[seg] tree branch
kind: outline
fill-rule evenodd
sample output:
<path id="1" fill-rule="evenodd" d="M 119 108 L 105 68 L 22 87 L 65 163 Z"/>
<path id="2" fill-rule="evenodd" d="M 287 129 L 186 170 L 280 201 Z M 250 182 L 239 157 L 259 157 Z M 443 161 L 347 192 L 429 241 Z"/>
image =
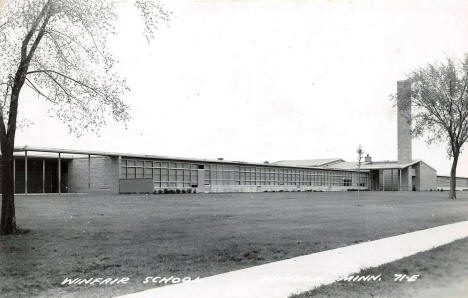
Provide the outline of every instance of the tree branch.
<path id="1" fill-rule="evenodd" d="M 43 7 L 41 11 L 34 21 L 33 24 L 25 37 L 25 38 L 22 43 L 21 52 L 21 61 L 23 61 L 28 56 L 29 56 L 27 52 L 27 47 L 30 41 L 37 29 L 39 25 L 41 19 L 45 16 L 49 9 L 52 0 L 48 0 L 44 6 Z"/>
<path id="2" fill-rule="evenodd" d="M 56 34 L 66 38 L 67 39 L 71 42 L 75 44 L 87 52 L 91 50 L 88 48 L 83 44 L 79 42 L 74 38 L 73 38 L 66 34 L 62 32 L 51 29 L 45 30 L 47 31 L 45 32 L 55 40 L 55 38 L 53 38 L 53 34 Z"/>
<path id="3" fill-rule="evenodd" d="M 71 63 L 63 51 L 60 44 L 58 42 L 50 32 L 46 31 L 46 36 L 48 36 L 52 42 L 55 48 L 57 55 L 69 66 L 75 69 L 78 69 L 77 65 Z M 69 45 L 68 43 L 67 46 Z"/>
<path id="4" fill-rule="evenodd" d="M 19 95 L 25 81 L 30 62 L 44 34 L 45 29 L 51 16 L 50 12 L 51 0 L 48 0 L 35 20 L 22 43 L 21 50 L 21 59 L 13 81 L 12 91 L 9 110 L 7 131 L 6 132 L 6 141 L 10 147 L 13 146 L 15 137 Z M 41 19 L 43 19 L 43 22 L 35 39 L 28 53 L 27 51 L 27 47 L 38 27 Z"/>
<path id="5" fill-rule="evenodd" d="M 30 50 L 26 58 L 26 63 L 29 67 L 29 64 L 38 46 L 44 35 L 45 31 L 45 29 L 51 16 L 50 14 L 47 14 L 35 40 L 32 45 Z"/>
<path id="6" fill-rule="evenodd" d="M 65 93 L 67 97 L 71 98 L 77 101 L 79 101 L 76 97 L 69 93 L 67 89 L 55 79 L 52 75 L 47 72 L 46 71 L 46 75 Z"/>
<path id="7" fill-rule="evenodd" d="M 57 103 L 57 102 L 53 100 L 43 92 L 37 87 L 28 79 L 26 77 L 26 85 L 31 88 L 35 91 L 41 96 L 42 96 L 47 100 L 55 104 Z"/>
<path id="8" fill-rule="evenodd" d="M 54 70 L 50 70 L 46 69 L 47 70 L 35 70 L 27 72 L 27 74 L 32 74 L 45 73 L 50 75 L 50 73 L 52 73 L 58 75 L 75 83 L 94 92 L 95 93 L 102 96 L 103 94 L 96 89 L 78 80 L 66 75 Z"/>

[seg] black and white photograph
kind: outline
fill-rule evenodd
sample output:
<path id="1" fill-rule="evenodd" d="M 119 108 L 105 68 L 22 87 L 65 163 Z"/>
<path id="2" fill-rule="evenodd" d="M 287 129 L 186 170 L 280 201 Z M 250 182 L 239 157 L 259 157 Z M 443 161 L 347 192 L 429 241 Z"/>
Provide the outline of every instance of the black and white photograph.
<path id="1" fill-rule="evenodd" d="M 468 0 L 0 0 L 0 297 L 233 298 L 388 297 L 468 298 Z"/>

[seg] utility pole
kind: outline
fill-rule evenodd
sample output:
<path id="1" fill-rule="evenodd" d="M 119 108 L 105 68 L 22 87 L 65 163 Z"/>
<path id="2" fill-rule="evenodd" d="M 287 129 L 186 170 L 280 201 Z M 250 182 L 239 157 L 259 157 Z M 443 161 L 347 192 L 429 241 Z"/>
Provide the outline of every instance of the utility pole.
<path id="1" fill-rule="evenodd" d="M 361 178 L 360 173 L 361 167 L 362 157 L 364 153 L 364 152 L 360 143 L 357 150 L 358 158 L 358 178 L 357 201 L 357 205 L 359 206 L 360 196 L 360 192 Z"/>

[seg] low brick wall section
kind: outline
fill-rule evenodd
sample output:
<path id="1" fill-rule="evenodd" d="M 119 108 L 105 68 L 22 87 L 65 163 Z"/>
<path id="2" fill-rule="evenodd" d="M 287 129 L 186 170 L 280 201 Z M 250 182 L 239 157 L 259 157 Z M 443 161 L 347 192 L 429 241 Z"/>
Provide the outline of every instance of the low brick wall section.
<path id="1" fill-rule="evenodd" d="M 120 179 L 120 185 L 119 192 L 122 193 L 153 193 L 154 190 L 152 178 L 143 178 L 139 179 Z"/>
<path id="2" fill-rule="evenodd" d="M 357 187 L 339 186 L 285 186 L 280 185 L 276 186 L 205 186 L 205 192 L 215 193 L 234 192 L 264 192 L 297 191 L 340 191 L 357 190 Z M 367 190 L 367 187 L 361 187 L 360 190 Z"/>
<path id="3" fill-rule="evenodd" d="M 450 177 L 448 176 L 437 176 L 437 183 L 438 189 L 449 189 L 450 187 Z M 467 189 L 468 191 L 468 178 L 461 177 L 457 177 L 456 183 L 457 189 Z"/>

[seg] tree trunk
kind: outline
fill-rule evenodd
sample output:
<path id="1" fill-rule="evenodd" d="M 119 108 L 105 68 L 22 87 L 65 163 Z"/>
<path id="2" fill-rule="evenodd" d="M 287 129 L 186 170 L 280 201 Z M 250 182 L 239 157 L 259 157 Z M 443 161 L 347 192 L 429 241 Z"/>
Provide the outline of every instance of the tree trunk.
<path id="1" fill-rule="evenodd" d="M 17 232 L 15 216 L 14 191 L 13 166 L 13 155 L 15 139 L 17 116 L 19 95 L 25 82 L 30 63 L 39 44 L 44 36 L 46 27 L 52 15 L 51 10 L 52 0 L 47 0 L 40 13 L 35 19 L 32 25 L 28 30 L 27 34 L 22 41 L 21 50 L 21 59 L 12 84 L 7 128 L 4 123 L 3 114 L 0 115 L 0 139 L 2 155 L 1 159 L 2 199 L 2 204 L 0 230 L 0 234 L 12 234 Z M 37 32 L 35 39 L 31 40 Z"/>
<path id="2" fill-rule="evenodd" d="M 449 199 L 451 199 L 455 200 L 456 198 L 456 176 L 457 166 L 459 155 L 460 154 L 455 154 L 453 160 L 451 169 L 450 184 L 450 190 Z"/>
<path id="3" fill-rule="evenodd" d="M 13 166 L 13 149 L 8 148 L 7 150 L 2 150 L 1 165 L 2 193 L 2 203 L 1 218 L 0 233 L 6 235 L 16 233 L 17 231 L 15 216 L 14 191 Z"/>

